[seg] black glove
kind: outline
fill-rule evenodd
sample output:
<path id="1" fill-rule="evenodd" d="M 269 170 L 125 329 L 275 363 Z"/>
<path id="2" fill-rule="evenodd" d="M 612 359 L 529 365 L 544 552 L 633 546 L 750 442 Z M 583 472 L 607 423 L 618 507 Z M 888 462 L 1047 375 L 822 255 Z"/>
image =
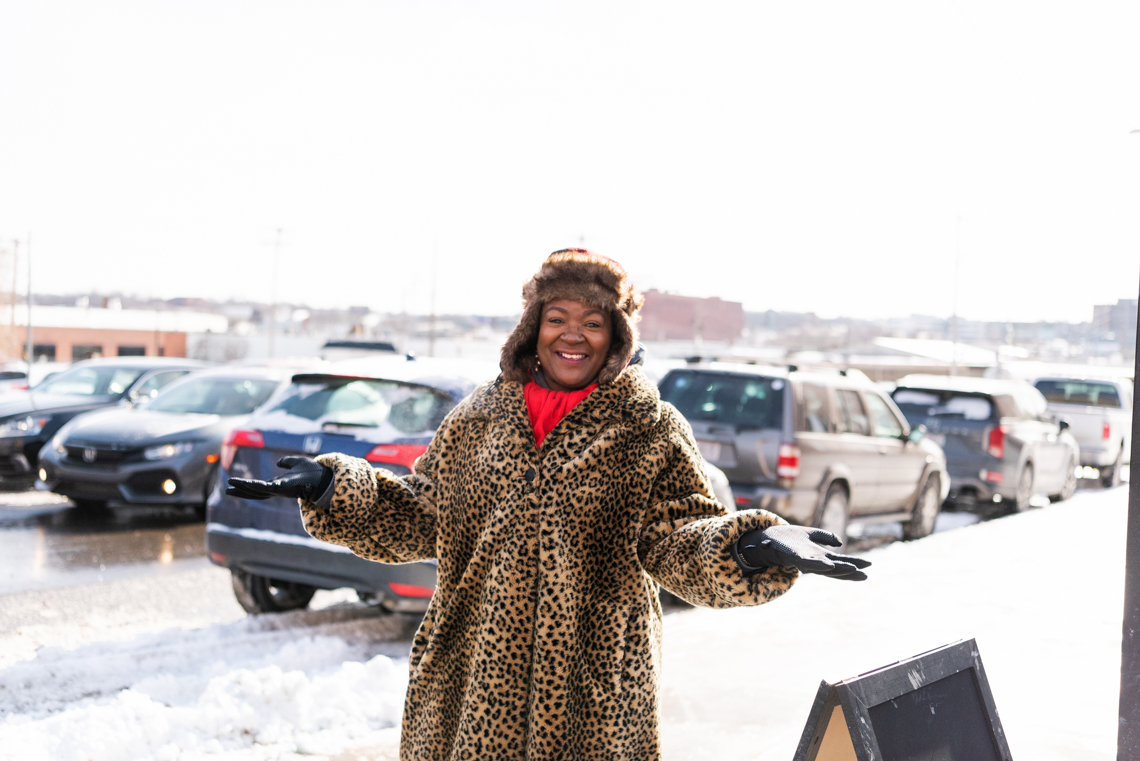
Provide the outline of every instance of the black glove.
<path id="1" fill-rule="evenodd" d="M 820 545 L 838 547 L 843 544 L 834 534 L 820 529 L 788 525 L 778 525 L 762 530 L 755 530 L 745 533 L 732 548 L 734 558 L 747 575 L 772 566 L 786 566 L 795 567 L 803 573 L 813 573 L 853 581 L 865 580 L 867 576 L 860 569 L 870 566 L 870 562 L 859 558 L 830 552 Z"/>
<path id="2" fill-rule="evenodd" d="M 276 496 L 290 498 L 301 498 L 314 503 L 329 492 L 333 481 L 334 473 L 332 469 L 304 456 L 287 456 L 278 461 L 278 466 L 290 471 L 280 477 L 271 481 L 234 478 L 228 480 L 227 495 L 254 500 L 262 500 Z"/>

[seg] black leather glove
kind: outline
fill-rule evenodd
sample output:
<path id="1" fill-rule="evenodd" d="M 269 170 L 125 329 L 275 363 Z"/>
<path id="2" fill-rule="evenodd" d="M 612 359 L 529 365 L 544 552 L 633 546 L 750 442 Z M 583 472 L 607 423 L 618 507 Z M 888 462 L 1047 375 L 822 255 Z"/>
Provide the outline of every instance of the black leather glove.
<path id="1" fill-rule="evenodd" d="M 321 497 L 330 496 L 334 475 L 332 469 L 306 456 L 287 456 L 278 461 L 278 466 L 287 469 L 289 472 L 271 481 L 235 478 L 229 478 L 226 494 L 244 499 L 261 500 L 276 496 L 290 498 L 300 498 L 319 504 Z"/>
<path id="2" fill-rule="evenodd" d="M 797 568 L 803 573 L 813 573 L 846 580 L 859 581 L 864 580 L 868 577 L 860 570 L 871 565 L 869 561 L 860 558 L 828 552 L 824 546 L 838 547 L 843 544 L 834 534 L 820 529 L 788 525 L 778 525 L 762 530 L 755 530 L 745 533 L 732 548 L 734 558 L 747 576 L 773 566 L 788 566 Z"/>

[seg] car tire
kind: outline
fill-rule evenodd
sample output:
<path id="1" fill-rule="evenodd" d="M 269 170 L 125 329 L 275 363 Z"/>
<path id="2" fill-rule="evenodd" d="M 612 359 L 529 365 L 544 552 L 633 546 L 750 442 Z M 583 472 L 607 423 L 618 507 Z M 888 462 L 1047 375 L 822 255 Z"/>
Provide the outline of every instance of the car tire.
<path id="1" fill-rule="evenodd" d="M 232 584 L 236 599 L 244 610 L 250 614 L 274 613 L 306 608 L 316 591 L 315 587 L 299 583 L 276 580 L 231 568 Z"/>
<path id="2" fill-rule="evenodd" d="M 86 499 L 70 498 L 78 509 L 85 511 L 98 511 L 105 510 L 108 506 L 107 500 Z"/>
<path id="3" fill-rule="evenodd" d="M 1120 476 L 1122 463 L 1123 445 L 1121 448 L 1114 463 L 1106 468 L 1101 470 L 1101 485 L 1106 488 L 1112 488 L 1120 485 L 1121 481 Z"/>
<path id="4" fill-rule="evenodd" d="M 831 483 L 821 503 L 813 525 L 832 533 L 846 546 L 847 542 L 847 529 L 849 518 L 849 497 L 846 489 L 841 483 Z"/>
<path id="5" fill-rule="evenodd" d="M 693 605 L 663 588 L 659 588 L 659 599 L 662 606 L 678 608 L 690 608 L 694 607 Z"/>
<path id="6" fill-rule="evenodd" d="M 1079 458 L 1074 454 L 1070 459 L 1067 473 L 1065 481 L 1060 492 L 1049 497 L 1052 502 L 1060 502 L 1071 498 L 1076 492 L 1078 485 L 1078 480 L 1076 474 L 1077 469 L 1079 466 Z"/>
<path id="7" fill-rule="evenodd" d="M 932 474 L 927 479 L 917 499 L 910 519 L 902 523 L 903 540 L 913 540 L 928 536 L 933 532 L 941 506 L 940 480 L 938 474 Z"/>
<path id="8" fill-rule="evenodd" d="M 1030 508 L 1030 502 L 1033 496 L 1034 474 L 1034 469 L 1031 462 L 1027 462 L 1023 467 L 1019 476 L 1017 489 L 1012 504 L 1012 512 L 1024 512 Z"/>

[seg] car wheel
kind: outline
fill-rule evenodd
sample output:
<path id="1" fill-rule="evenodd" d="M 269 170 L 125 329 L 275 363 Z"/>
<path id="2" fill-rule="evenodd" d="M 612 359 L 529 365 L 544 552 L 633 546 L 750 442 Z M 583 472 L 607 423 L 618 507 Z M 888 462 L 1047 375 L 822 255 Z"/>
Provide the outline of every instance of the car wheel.
<path id="1" fill-rule="evenodd" d="M 1019 479 L 1013 507 L 1015 512 L 1023 512 L 1029 509 L 1030 505 L 1030 501 L 1033 495 L 1034 477 L 1034 469 L 1032 464 L 1027 462 L 1021 472 Z"/>
<path id="2" fill-rule="evenodd" d="M 930 535 L 933 531 L 940 509 L 941 498 L 939 475 L 933 474 L 927 479 L 917 500 L 910 519 L 902 524 L 903 538 L 907 540 L 917 539 Z"/>
<path id="3" fill-rule="evenodd" d="M 849 501 L 847 492 L 843 485 L 834 483 L 829 486 L 814 523 L 816 527 L 829 531 L 839 538 L 843 545 L 847 544 L 848 507 Z"/>
<path id="4" fill-rule="evenodd" d="M 1078 485 L 1078 481 L 1076 473 L 1079 466 L 1079 460 L 1075 454 L 1069 462 L 1065 481 L 1060 492 L 1050 496 L 1050 500 L 1054 502 L 1058 502 L 1066 500 L 1070 498 L 1075 494 Z"/>
<path id="5" fill-rule="evenodd" d="M 290 611 L 307 607 L 317 588 L 308 585 L 272 579 L 231 568 L 232 584 L 236 599 L 244 610 L 250 614 L 257 614 Z"/>
<path id="6" fill-rule="evenodd" d="M 86 499 L 82 499 L 72 498 L 71 500 L 78 509 L 86 511 L 97 511 L 104 510 L 108 507 L 108 502 L 104 500 Z"/>
<path id="7" fill-rule="evenodd" d="M 1120 474 L 1122 462 L 1122 452 L 1123 448 L 1122 446 L 1114 463 L 1101 471 L 1101 483 L 1103 487 L 1110 488 L 1121 485 Z"/>

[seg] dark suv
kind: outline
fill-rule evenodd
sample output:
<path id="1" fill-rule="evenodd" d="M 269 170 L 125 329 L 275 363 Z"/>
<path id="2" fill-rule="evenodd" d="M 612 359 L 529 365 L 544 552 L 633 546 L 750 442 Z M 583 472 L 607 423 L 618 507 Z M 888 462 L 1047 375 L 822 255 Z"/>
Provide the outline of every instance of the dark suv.
<path id="1" fill-rule="evenodd" d="M 1034 387 L 1023 381 L 925 375 L 912 375 L 901 378 L 891 396 L 912 425 L 926 425 L 929 435 L 945 448 L 951 480 L 951 499 L 962 507 L 983 509 L 1002 502 L 1006 513 L 1028 509 L 1033 494 L 1044 493 L 1054 500 L 1068 499 L 1076 490 L 1080 452 L 1076 439 L 1070 434 L 1068 421 L 1058 421 L 1048 410 L 1046 398 Z"/>
<path id="2" fill-rule="evenodd" d="M 673 403 L 691 424 L 704 457 L 727 474 L 739 508 L 766 508 L 797 524 L 821 526 L 845 539 L 849 517 L 862 522 L 902 521 L 907 539 L 929 535 L 949 486 L 942 449 L 924 437 L 922 428 L 913 430 L 882 390 L 859 372 L 814 371 L 727 363 L 706 363 L 670 371 L 660 382 L 662 400 Z"/>
<path id="3" fill-rule="evenodd" d="M 365 459 L 375 467 L 400 475 L 411 474 L 415 459 L 424 452 L 445 415 L 483 380 L 494 377 L 497 368 L 441 359 L 414 360 L 400 355 L 333 362 L 317 373 L 297 374 L 286 388 L 228 434 L 221 450 L 218 484 L 224 485 L 230 476 L 271 480 L 284 472 L 276 463 L 285 455 L 339 452 Z M 353 588 L 361 597 L 394 611 L 424 612 L 433 593 L 436 578 L 434 562 L 387 564 L 359 558 L 348 549 L 311 538 L 304 529 L 297 500 L 280 498 L 255 501 L 229 496 L 217 487 L 207 502 L 206 545 L 210 561 L 231 571 L 236 599 L 250 613 L 274 612 L 306 607 L 317 589 Z"/>

